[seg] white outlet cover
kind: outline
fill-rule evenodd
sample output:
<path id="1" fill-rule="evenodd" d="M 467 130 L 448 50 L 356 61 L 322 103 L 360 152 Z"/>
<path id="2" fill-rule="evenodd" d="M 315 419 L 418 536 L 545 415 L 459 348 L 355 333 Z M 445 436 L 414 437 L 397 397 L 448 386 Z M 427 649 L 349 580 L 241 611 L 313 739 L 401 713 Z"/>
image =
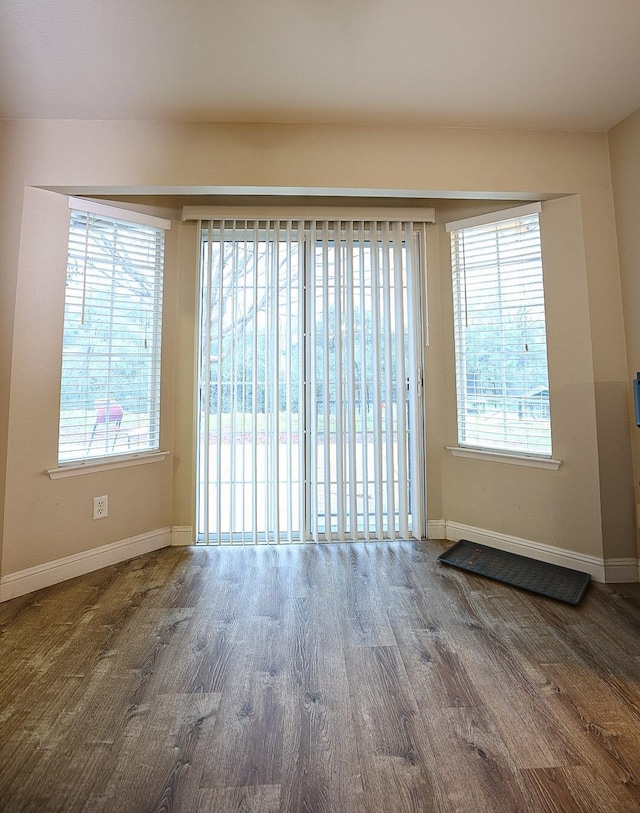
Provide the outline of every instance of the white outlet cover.
<path id="1" fill-rule="evenodd" d="M 108 496 L 105 495 L 103 496 L 93 498 L 93 519 L 95 520 L 104 518 L 108 516 Z"/>

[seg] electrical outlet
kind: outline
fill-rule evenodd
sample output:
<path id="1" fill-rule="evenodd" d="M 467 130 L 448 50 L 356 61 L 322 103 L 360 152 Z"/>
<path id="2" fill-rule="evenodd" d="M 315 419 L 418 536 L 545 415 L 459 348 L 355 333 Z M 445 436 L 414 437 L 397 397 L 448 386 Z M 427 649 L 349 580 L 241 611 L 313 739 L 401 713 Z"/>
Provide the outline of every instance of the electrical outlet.
<path id="1" fill-rule="evenodd" d="M 104 518 L 108 516 L 108 495 L 93 498 L 93 519 L 95 520 Z"/>

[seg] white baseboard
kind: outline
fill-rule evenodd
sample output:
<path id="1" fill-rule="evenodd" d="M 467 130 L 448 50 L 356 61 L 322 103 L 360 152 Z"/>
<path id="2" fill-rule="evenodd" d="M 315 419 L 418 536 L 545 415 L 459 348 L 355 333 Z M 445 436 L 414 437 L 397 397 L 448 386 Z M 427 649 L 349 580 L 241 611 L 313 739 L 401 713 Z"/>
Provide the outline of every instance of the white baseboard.
<path id="1" fill-rule="evenodd" d="M 0 602 L 51 586 L 58 583 L 135 557 L 171 545 L 171 528 L 163 528 L 86 551 L 3 576 L 0 580 Z"/>
<path id="2" fill-rule="evenodd" d="M 171 526 L 171 546 L 188 546 L 193 544 L 193 528 L 190 526 Z"/>
<path id="3" fill-rule="evenodd" d="M 554 564 L 588 573 L 596 582 L 607 583 L 638 582 L 638 561 L 632 558 L 604 559 L 544 544 L 451 521 L 445 521 L 446 531 L 444 538 L 450 541 L 465 539 Z"/>
<path id="4" fill-rule="evenodd" d="M 66 557 L 0 577 L 0 602 L 51 586 L 60 582 L 169 546 L 183 546 L 193 544 L 193 529 L 189 526 L 175 526 L 171 528 L 163 528 Z M 455 541 L 463 538 L 486 545 L 589 573 L 595 581 L 606 583 L 636 582 L 640 580 L 638 562 L 635 558 L 603 559 L 536 542 L 446 520 L 428 520 L 428 538 Z"/>
<path id="5" fill-rule="evenodd" d="M 604 560 L 605 576 L 604 583 L 620 583 L 639 582 L 638 560 L 631 558 L 620 558 L 618 559 L 608 559 Z"/>
<path id="6" fill-rule="evenodd" d="M 447 525 L 446 520 L 427 520 L 427 539 L 438 540 L 447 539 L 446 532 Z"/>

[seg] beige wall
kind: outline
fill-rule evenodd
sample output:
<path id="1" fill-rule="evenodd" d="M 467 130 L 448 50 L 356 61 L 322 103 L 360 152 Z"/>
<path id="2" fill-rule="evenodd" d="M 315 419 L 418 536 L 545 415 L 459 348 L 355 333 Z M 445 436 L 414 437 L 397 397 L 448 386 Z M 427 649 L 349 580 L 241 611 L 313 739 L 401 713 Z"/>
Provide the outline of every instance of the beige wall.
<path id="1" fill-rule="evenodd" d="M 640 110 L 631 115 L 609 133 L 610 154 L 619 249 L 619 259 L 622 289 L 628 366 L 628 378 L 629 384 L 640 369 L 640 151 Z M 634 476 L 636 503 L 640 503 L 640 490 L 638 486 L 640 478 L 640 429 L 636 428 L 633 417 L 632 394 L 630 386 L 628 392 L 631 416 L 630 424 L 634 465 Z"/>
<path id="2" fill-rule="evenodd" d="M 175 423 L 174 456 L 173 525 L 195 527 L 196 451 L 195 441 L 197 400 L 196 396 L 197 388 L 196 358 L 197 348 L 197 307 L 198 281 L 196 271 L 199 259 L 199 242 L 196 223 L 176 224 L 180 239 L 179 270 L 179 284 L 176 303 L 176 355 L 179 360 L 176 371 L 175 392 L 175 408 L 177 419 Z"/>
<path id="3" fill-rule="evenodd" d="M 635 545 L 628 426 L 627 375 L 607 136 L 447 129 L 245 125 L 189 125 L 122 122 L 14 122 L 3 122 L 0 144 L 0 243 L 3 247 L 2 327 L 0 421 L 9 426 L 2 568 L 4 574 L 169 524 L 191 524 L 193 516 L 193 369 L 196 241 L 193 226 L 173 224 L 168 271 L 162 441 L 174 454 L 167 463 L 51 481 L 41 472 L 55 464 L 61 308 L 62 241 L 66 240 L 57 196 L 27 187 L 111 193 L 198 191 L 235 187 L 318 189 L 402 190 L 432 197 L 472 197 L 479 199 L 560 198 L 546 205 L 543 216 L 549 316 L 551 394 L 555 453 L 565 461 L 557 473 L 477 461 L 453 460 L 443 446 L 455 442 L 449 276 L 446 238 L 440 225 L 431 228 L 428 271 L 431 341 L 426 351 L 429 514 L 605 558 L 633 556 Z M 90 496 L 104 493 L 115 494 L 113 515 L 99 523 L 90 521 Z M 24 411 L 45 365 L 48 381 L 44 402 L 35 410 Z M 6 339 L 15 311 L 16 317 L 14 342 Z M 11 378 L 7 378 L 12 343 L 15 351 Z M 28 322 L 34 308 L 39 312 L 39 323 Z"/>
<path id="4" fill-rule="evenodd" d="M 2 573 L 2 531 L 4 523 L 4 494 L 6 478 L 6 460 L 8 433 L 8 421 L 12 338 L 13 332 L 15 293 L 16 289 L 18 240 L 14 237 L 20 233 L 21 201 L 16 205 L 10 205 L 7 195 L 13 190 L 20 189 L 20 184 L 16 180 L 16 166 L 12 163 L 6 143 L 6 124 L 0 120 L 0 573 Z M 13 235 L 14 239 L 7 238 Z"/>

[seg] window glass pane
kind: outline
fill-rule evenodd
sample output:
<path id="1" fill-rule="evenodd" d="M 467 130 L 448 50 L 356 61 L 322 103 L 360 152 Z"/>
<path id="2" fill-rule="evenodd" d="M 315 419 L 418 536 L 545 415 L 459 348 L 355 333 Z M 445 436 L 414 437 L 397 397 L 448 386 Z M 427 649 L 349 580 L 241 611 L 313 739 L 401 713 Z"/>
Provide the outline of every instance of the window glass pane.
<path id="1" fill-rule="evenodd" d="M 551 437 L 542 262 L 538 214 L 535 214 L 452 231 L 452 257 L 459 445 L 546 456 L 551 456 Z"/>
<path id="2" fill-rule="evenodd" d="M 65 300 L 59 443 L 59 463 L 157 449 L 159 445 L 159 390 L 164 229 L 140 225 L 72 209 L 71 215 Z"/>

